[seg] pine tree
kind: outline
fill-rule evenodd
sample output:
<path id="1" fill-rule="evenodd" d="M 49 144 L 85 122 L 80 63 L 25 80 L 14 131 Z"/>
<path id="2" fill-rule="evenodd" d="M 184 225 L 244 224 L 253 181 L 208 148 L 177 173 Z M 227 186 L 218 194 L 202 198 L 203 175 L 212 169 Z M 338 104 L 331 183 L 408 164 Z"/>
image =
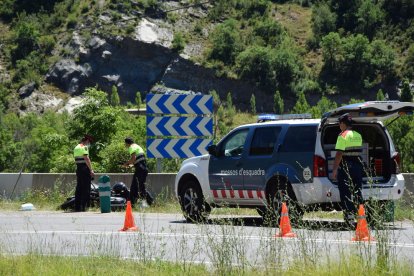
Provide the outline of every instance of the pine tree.
<path id="1" fill-rule="evenodd" d="M 281 96 L 279 91 L 278 90 L 275 92 L 274 99 L 274 106 L 273 111 L 277 114 L 283 114 L 284 112 L 284 102 L 282 97 Z"/>
<path id="2" fill-rule="evenodd" d="M 300 92 L 298 98 L 298 99 L 293 109 L 293 113 L 297 113 L 299 114 L 306 113 L 310 112 L 310 106 L 307 101 L 304 93 L 302 92 Z"/>
<path id="3" fill-rule="evenodd" d="M 251 110 L 252 114 L 256 114 L 256 101 L 255 96 L 253 93 L 250 100 Z"/>
<path id="4" fill-rule="evenodd" d="M 139 109 L 142 104 L 142 101 L 141 94 L 138 90 L 136 93 L 135 101 L 138 108 Z"/>
<path id="5" fill-rule="evenodd" d="M 382 90 L 383 89 L 379 89 L 376 96 L 376 100 L 379 101 L 383 101 L 385 100 L 385 96 Z"/>
<path id="6" fill-rule="evenodd" d="M 228 108 L 232 108 L 233 106 L 232 97 L 230 92 L 228 92 L 227 97 L 227 106 Z"/>
<path id="7" fill-rule="evenodd" d="M 119 106 L 120 104 L 120 100 L 117 88 L 114 84 L 112 87 L 111 99 L 110 101 L 112 106 Z"/>
<path id="8" fill-rule="evenodd" d="M 409 84 L 408 80 L 405 80 L 403 83 L 403 85 L 400 97 L 401 101 L 406 102 L 411 102 L 413 97 L 411 90 L 409 86 Z"/>

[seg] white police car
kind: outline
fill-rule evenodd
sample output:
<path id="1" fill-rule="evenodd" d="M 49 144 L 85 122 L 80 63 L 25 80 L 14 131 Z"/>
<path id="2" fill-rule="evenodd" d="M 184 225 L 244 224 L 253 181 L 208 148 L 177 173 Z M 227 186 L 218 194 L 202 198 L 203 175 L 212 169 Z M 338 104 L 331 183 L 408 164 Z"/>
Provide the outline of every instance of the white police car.
<path id="1" fill-rule="evenodd" d="M 413 114 L 414 104 L 395 101 L 385 102 L 368 102 L 343 106 L 325 114 L 322 119 L 302 119 L 301 115 L 270 115 L 262 116 L 257 123 L 240 126 L 234 129 L 217 144 L 208 147 L 209 154 L 187 159 L 182 164 L 175 181 L 175 191 L 185 217 L 190 221 L 201 221 L 207 217 L 212 207 L 240 207 L 255 208 L 263 216 L 270 214 L 276 215 L 282 200 L 286 200 L 289 205 L 289 214 L 292 220 L 299 219 L 305 210 L 317 207 L 325 210 L 334 208 L 340 210 L 340 198 L 337 183 L 331 179 L 335 145 L 340 130 L 337 121 L 338 117 L 345 113 L 350 113 L 354 121 L 353 128 L 361 134 L 364 140 L 362 158 L 365 164 L 365 174 L 362 193 L 365 200 L 374 199 L 385 202 L 398 199 L 402 196 L 405 184 L 404 179 L 399 170 L 400 157 L 383 122 L 385 120 L 405 114 Z"/>

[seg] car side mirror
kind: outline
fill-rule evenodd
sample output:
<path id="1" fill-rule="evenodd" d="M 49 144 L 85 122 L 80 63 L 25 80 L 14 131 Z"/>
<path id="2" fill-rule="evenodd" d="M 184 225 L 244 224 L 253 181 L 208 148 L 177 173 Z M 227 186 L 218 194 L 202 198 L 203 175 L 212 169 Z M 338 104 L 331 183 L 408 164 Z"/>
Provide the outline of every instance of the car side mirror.
<path id="1" fill-rule="evenodd" d="M 209 145 L 207 148 L 207 150 L 210 155 L 216 156 L 218 155 L 217 150 L 217 145 L 211 144 L 213 145 Z"/>

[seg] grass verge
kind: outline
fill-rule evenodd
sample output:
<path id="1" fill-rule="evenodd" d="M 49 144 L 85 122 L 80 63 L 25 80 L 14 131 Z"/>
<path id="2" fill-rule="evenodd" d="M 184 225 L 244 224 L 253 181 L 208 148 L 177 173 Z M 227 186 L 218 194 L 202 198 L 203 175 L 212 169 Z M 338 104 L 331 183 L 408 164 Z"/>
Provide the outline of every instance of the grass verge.
<path id="1" fill-rule="evenodd" d="M 183 265 L 179 263 L 175 263 L 163 261 L 138 262 L 133 260 L 129 260 L 110 257 L 72 257 L 46 256 L 34 254 L 19 256 L 3 256 L 0 259 L 0 274 L 5 275 L 115 275 L 211 275 L 215 274 L 212 268 L 199 264 Z M 243 270 L 239 268 L 234 268 L 228 275 L 339 275 L 411 275 L 410 265 L 405 263 L 395 264 L 385 269 L 382 267 L 368 265 L 359 259 L 351 257 L 337 262 L 330 262 L 329 265 L 320 264 L 316 265 L 309 265 L 299 262 L 285 269 L 281 268 L 265 271 L 259 268 L 248 268 Z"/>

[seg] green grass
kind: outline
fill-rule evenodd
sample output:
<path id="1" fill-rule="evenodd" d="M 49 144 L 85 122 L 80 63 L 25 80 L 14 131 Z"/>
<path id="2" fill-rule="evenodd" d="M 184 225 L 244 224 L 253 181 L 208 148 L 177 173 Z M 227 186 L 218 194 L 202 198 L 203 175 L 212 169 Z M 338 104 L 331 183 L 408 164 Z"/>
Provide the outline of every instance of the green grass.
<path id="1" fill-rule="evenodd" d="M 177 275 L 188 274 L 209 275 L 206 267 L 199 265 L 193 265 L 187 268 L 188 271 L 183 271 L 183 268 L 178 264 L 162 262 L 137 262 L 130 260 L 120 260 L 116 258 L 104 257 L 64 257 L 52 256 L 30 255 L 24 256 L 3 256 L 0 259 L 0 275 L 91 275 Z"/>
<path id="2" fill-rule="evenodd" d="M 45 256 L 34 254 L 20 256 L 2 256 L 0 259 L 0 275 L 100 275 L 205 275 L 210 275 L 221 274 L 204 265 L 173 263 L 162 261 L 139 262 L 132 260 L 128 260 L 109 257 L 71 257 Z M 259 268 L 235 268 L 224 275 L 332 275 L 411 275 L 411 266 L 407 263 L 399 263 L 387 267 L 369 266 L 364 260 L 353 257 L 340 260 L 342 261 L 332 262 L 327 265 L 322 263 L 317 265 L 310 265 L 303 262 L 298 262 L 289 267 L 284 269 L 278 268 L 267 270 Z"/>

